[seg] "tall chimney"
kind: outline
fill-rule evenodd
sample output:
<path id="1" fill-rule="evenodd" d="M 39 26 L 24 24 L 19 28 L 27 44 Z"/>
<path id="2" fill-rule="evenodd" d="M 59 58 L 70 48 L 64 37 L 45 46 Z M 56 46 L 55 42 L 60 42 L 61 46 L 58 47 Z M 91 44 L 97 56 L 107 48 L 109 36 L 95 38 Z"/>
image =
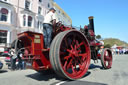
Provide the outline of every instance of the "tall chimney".
<path id="1" fill-rule="evenodd" d="M 94 23 L 93 18 L 95 17 L 91 16 L 87 18 L 89 18 L 89 29 L 93 30 L 94 34 L 95 33 L 94 28 Z"/>

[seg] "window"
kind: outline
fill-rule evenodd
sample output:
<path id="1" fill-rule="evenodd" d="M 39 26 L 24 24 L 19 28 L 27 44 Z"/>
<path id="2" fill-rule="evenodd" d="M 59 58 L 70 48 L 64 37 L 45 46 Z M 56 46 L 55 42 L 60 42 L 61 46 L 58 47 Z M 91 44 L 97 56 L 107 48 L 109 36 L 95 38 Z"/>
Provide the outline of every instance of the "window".
<path id="1" fill-rule="evenodd" d="M 38 14 L 41 14 L 41 9 L 42 11 L 41 7 L 38 7 Z"/>
<path id="2" fill-rule="evenodd" d="M 40 21 L 38 21 L 37 24 L 37 28 L 40 29 L 43 27 L 43 23 Z"/>
<path id="3" fill-rule="evenodd" d="M 31 27 L 32 25 L 32 17 L 30 16 L 28 16 L 28 27 Z"/>
<path id="4" fill-rule="evenodd" d="M 39 0 L 39 2 L 42 2 L 42 0 Z"/>
<path id="5" fill-rule="evenodd" d="M 31 10 L 30 9 L 30 2 L 26 0 L 25 3 L 25 9 Z"/>
<path id="6" fill-rule="evenodd" d="M 58 19 L 60 21 L 61 21 L 59 17 Z"/>
<path id="7" fill-rule="evenodd" d="M 7 31 L 0 30 L 0 43 L 7 43 Z"/>
<path id="8" fill-rule="evenodd" d="M 60 9 L 59 12 L 60 14 Z"/>
<path id="9" fill-rule="evenodd" d="M 50 8 L 50 4 L 48 2 L 48 8 Z"/>
<path id="10" fill-rule="evenodd" d="M 26 26 L 26 15 L 23 15 L 23 26 Z"/>
<path id="11" fill-rule="evenodd" d="M 7 42 L 7 38 L 1 38 L 0 36 L 0 43 L 6 43 Z"/>
<path id="12" fill-rule="evenodd" d="M 8 11 L 7 9 L 3 8 L 1 10 L 1 19 L 0 20 L 3 21 L 7 21 Z"/>

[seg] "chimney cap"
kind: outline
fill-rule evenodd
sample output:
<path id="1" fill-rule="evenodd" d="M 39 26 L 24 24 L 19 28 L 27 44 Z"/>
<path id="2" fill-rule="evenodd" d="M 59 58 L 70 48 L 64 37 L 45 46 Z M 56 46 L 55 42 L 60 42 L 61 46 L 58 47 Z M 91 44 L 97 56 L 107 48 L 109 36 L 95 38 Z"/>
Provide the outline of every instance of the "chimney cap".
<path id="1" fill-rule="evenodd" d="M 95 17 L 91 16 L 87 18 L 92 19 Z"/>

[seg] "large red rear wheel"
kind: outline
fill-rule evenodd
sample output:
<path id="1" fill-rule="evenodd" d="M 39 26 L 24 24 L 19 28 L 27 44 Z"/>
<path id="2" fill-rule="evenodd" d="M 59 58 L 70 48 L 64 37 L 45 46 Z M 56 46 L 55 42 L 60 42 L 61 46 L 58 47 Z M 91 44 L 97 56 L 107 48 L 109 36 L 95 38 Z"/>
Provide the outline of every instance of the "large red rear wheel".
<path id="1" fill-rule="evenodd" d="M 107 49 L 103 49 L 101 55 L 101 63 L 104 69 L 108 69 L 111 68 L 112 64 L 112 53 L 110 49 L 106 48 Z"/>
<path id="2" fill-rule="evenodd" d="M 53 68 L 56 73 L 65 78 L 67 78 L 73 80 L 78 79 L 84 76 L 88 69 L 90 64 L 90 58 L 91 56 L 90 51 L 90 47 L 87 40 L 84 35 L 80 32 L 75 30 L 69 30 L 71 31 L 67 31 L 59 33 L 54 39 L 51 45 L 50 50 L 50 61 Z"/>

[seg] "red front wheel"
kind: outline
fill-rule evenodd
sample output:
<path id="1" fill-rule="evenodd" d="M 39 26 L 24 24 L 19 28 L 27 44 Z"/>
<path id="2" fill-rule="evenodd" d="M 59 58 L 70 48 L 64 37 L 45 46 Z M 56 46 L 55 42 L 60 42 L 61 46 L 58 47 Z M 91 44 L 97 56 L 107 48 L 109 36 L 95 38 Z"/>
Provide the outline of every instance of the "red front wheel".
<path id="1" fill-rule="evenodd" d="M 107 49 L 103 49 L 101 55 L 101 63 L 104 69 L 108 69 L 112 67 L 112 53 L 110 49 L 106 48 Z"/>
<path id="2" fill-rule="evenodd" d="M 75 30 L 69 30 L 71 31 L 66 31 L 58 34 L 54 39 L 51 45 L 50 50 L 50 61 L 53 68 L 56 73 L 61 76 L 65 78 L 67 78 L 73 80 L 78 79 L 84 76 L 87 71 L 90 64 L 90 58 L 91 56 L 90 51 L 90 47 L 87 40 L 84 35 L 80 32 Z"/>

